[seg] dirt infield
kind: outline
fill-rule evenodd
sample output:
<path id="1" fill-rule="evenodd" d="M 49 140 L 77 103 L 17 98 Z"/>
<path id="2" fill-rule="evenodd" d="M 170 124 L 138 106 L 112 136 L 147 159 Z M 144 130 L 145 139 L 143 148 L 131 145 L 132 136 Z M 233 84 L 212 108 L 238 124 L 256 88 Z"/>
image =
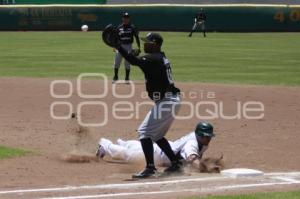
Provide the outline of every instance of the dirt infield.
<path id="1" fill-rule="evenodd" d="M 88 133 L 78 134 L 74 128 L 74 124 L 69 120 L 55 120 L 51 118 L 49 108 L 53 101 L 69 101 L 75 107 L 84 100 L 78 96 L 75 87 L 72 97 L 68 99 L 55 99 L 49 94 L 51 79 L 9 78 L 0 78 L 0 133 L 0 145 L 23 148 L 35 152 L 25 157 L 0 160 L 0 190 L 52 187 L 70 185 L 74 186 L 113 183 L 120 183 L 129 178 L 133 172 L 137 171 L 143 167 L 143 163 L 131 165 L 106 161 L 95 161 L 80 164 L 65 162 L 62 158 L 70 152 L 78 153 L 94 154 L 99 137 L 104 137 L 114 140 L 118 138 L 131 139 L 137 139 L 136 129 L 150 106 L 141 108 L 137 119 L 123 120 L 114 119 L 109 109 L 107 126 L 90 128 Z M 179 83 L 178 85 L 185 94 L 191 92 L 198 93 L 196 97 L 186 96 L 183 100 L 195 104 L 200 101 L 205 101 L 212 92 L 215 98 L 208 100 L 218 103 L 222 101 L 225 107 L 224 111 L 228 116 L 237 113 L 237 102 L 243 104 L 248 101 L 258 101 L 263 103 L 265 110 L 263 119 L 250 120 L 245 118 L 228 120 L 222 118 L 209 120 L 215 127 L 217 136 L 212 142 L 206 156 L 218 156 L 223 152 L 227 168 L 244 167 L 262 170 L 266 172 L 300 171 L 300 158 L 299 154 L 300 136 L 299 132 L 300 126 L 299 122 L 300 110 L 300 87 L 239 86 L 212 84 L 205 84 Z M 173 140 L 193 130 L 199 119 L 195 115 L 192 119 L 184 120 L 175 120 L 167 137 Z M 83 117 L 85 121 L 95 121 L 103 118 L 103 110 L 94 107 L 83 110 Z M 103 86 L 101 82 L 94 80 L 89 80 L 84 83 L 84 93 L 96 93 L 99 87 Z M 144 84 L 138 81 L 135 85 L 135 96 L 127 100 L 138 103 L 142 101 L 140 94 L 144 89 Z M 108 96 L 102 99 L 110 108 L 120 100 L 112 96 L 110 83 L 109 86 Z M 116 87 L 119 94 L 128 92 L 129 85 L 117 84 Z M 66 86 L 59 86 L 55 88 L 56 93 L 66 94 Z M 54 110 L 56 114 L 63 115 L 68 111 L 62 107 Z M 185 115 L 189 110 L 189 106 L 182 106 L 180 114 Z M 99 101 L 99 99 L 89 99 L 89 101 Z M 110 193 L 108 189 L 105 193 Z"/>

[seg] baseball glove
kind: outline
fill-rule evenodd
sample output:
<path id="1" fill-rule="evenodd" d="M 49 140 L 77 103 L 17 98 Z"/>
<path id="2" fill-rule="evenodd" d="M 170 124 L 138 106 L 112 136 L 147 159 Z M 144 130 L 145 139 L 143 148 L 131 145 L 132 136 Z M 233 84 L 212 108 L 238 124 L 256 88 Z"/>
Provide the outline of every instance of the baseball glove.
<path id="1" fill-rule="evenodd" d="M 210 157 L 203 159 L 200 160 L 199 171 L 203 173 L 220 173 L 220 171 L 224 169 L 225 166 L 223 158 L 223 154 L 220 158 L 212 158 Z"/>
<path id="2" fill-rule="evenodd" d="M 111 47 L 116 48 L 120 45 L 119 37 L 116 29 L 112 24 L 108 24 L 110 25 L 107 25 L 104 29 L 102 33 L 102 39 L 105 44 Z"/>
<path id="3" fill-rule="evenodd" d="M 141 51 L 140 49 L 133 49 L 130 53 L 135 56 L 140 56 L 138 55 L 142 52 Z"/>

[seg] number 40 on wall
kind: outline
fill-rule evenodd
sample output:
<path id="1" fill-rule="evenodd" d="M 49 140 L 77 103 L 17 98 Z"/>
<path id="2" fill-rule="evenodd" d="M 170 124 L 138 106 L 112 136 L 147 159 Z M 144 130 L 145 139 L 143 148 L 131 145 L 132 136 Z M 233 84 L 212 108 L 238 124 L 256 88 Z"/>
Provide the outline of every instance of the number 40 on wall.
<path id="1" fill-rule="evenodd" d="M 274 20 L 275 20 L 282 23 L 283 22 L 287 20 L 294 22 L 300 22 L 300 10 L 291 10 L 289 14 L 288 13 L 288 17 L 286 17 L 284 11 L 280 11 L 276 12 L 274 16 Z"/>

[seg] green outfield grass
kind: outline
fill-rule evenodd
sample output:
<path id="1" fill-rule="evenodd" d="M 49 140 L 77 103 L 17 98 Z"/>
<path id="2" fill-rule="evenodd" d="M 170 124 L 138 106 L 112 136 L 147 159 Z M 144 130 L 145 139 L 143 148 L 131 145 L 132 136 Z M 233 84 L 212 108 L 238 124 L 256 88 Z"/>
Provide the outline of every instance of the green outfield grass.
<path id="1" fill-rule="evenodd" d="M 300 85 L 300 33 L 208 33 L 208 38 L 203 38 L 201 34 L 197 33 L 191 38 L 188 38 L 186 33 L 175 33 L 163 32 L 164 42 L 163 48 L 170 60 L 173 67 L 174 77 L 176 81 L 203 82 L 211 82 L 241 84 L 296 85 Z M 112 49 L 105 46 L 100 39 L 100 32 L 95 32 L 0 32 L 0 76 L 60 77 L 74 77 L 83 72 L 100 72 L 105 73 L 111 78 L 112 74 L 113 54 Z M 134 69 L 132 73 L 132 79 L 143 79 L 143 76 L 138 69 Z M 125 70 L 122 66 L 122 78 Z M 141 32 L 142 37 L 147 33 Z"/>
<path id="2" fill-rule="evenodd" d="M 0 146 L 0 160 L 2 159 L 15 157 L 22 156 L 23 156 L 29 153 L 30 152 L 19 149 L 11 148 L 3 146 Z"/>
<path id="3" fill-rule="evenodd" d="M 272 193 L 259 193 L 247 195 L 226 196 L 218 196 L 202 197 L 192 197 L 187 199 L 191 199 L 229 199 L 299 199 L 300 197 L 300 191 L 292 191 L 294 192 L 290 192 Z"/>

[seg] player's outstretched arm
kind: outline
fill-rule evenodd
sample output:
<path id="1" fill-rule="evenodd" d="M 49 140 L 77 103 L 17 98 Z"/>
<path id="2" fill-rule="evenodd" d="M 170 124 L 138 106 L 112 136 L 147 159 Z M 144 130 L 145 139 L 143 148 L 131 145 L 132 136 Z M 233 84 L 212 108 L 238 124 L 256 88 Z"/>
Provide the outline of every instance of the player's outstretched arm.
<path id="1" fill-rule="evenodd" d="M 189 156 L 188 156 L 187 160 L 186 160 L 189 165 L 195 169 L 199 170 L 200 166 L 200 159 L 198 155 L 194 154 L 193 154 Z"/>

